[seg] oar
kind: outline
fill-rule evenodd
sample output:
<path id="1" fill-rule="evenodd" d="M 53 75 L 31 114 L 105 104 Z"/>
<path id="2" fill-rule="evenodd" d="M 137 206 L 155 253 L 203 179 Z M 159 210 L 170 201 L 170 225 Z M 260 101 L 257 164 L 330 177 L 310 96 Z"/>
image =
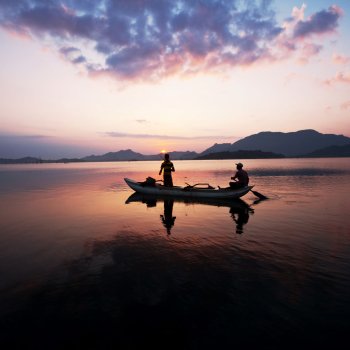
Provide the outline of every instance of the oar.
<path id="1" fill-rule="evenodd" d="M 261 200 L 262 200 L 268 199 L 269 198 L 260 193 L 256 191 L 254 191 L 251 189 L 249 190 L 257 197 Z"/>
<path id="2" fill-rule="evenodd" d="M 269 198 L 260 193 L 256 191 L 254 191 L 251 189 L 249 190 L 257 197 L 262 200 L 268 199 Z"/>

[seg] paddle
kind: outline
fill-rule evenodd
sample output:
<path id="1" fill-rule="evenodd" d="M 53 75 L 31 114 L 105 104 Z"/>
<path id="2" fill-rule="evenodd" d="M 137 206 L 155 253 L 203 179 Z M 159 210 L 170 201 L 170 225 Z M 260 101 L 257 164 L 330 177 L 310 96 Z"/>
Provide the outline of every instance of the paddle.
<path id="1" fill-rule="evenodd" d="M 257 197 L 262 200 L 268 199 L 269 198 L 260 193 L 256 191 L 254 191 L 251 189 L 249 190 Z"/>
<path id="2" fill-rule="evenodd" d="M 254 191 L 251 189 L 249 190 L 257 197 L 261 200 L 262 200 L 268 199 L 269 198 L 260 193 L 256 191 Z"/>

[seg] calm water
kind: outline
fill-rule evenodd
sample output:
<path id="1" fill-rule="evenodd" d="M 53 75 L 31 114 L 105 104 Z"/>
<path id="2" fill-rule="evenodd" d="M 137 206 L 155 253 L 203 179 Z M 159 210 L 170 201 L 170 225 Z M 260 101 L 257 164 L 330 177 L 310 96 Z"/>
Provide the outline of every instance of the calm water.
<path id="1" fill-rule="evenodd" d="M 139 162 L 0 166 L 0 336 L 5 348 L 63 349 L 68 347 L 110 349 L 130 349 L 151 344 L 152 348 L 175 349 L 230 349 L 250 346 L 316 348 L 333 346 L 347 340 L 350 324 L 350 159 L 289 159 L 285 160 L 248 160 L 243 162 L 257 191 L 268 196 L 269 200 L 257 202 L 252 192 L 234 203 L 177 201 L 136 197 L 122 179 L 128 177 L 143 181 L 148 175 L 157 178 L 160 162 Z M 179 185 L 207 182 L 215 186 L 225 186 L 234 172 L 234 161 L 175 161 L 174 182 Z"/>

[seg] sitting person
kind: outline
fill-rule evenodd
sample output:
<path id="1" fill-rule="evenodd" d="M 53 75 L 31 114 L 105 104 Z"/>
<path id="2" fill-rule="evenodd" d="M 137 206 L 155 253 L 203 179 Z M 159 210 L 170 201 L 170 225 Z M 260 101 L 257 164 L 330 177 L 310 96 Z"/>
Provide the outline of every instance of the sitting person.
<path id="1" fill-rule="evenodd" d="M 231 188 L 241 188 L 247 186 L 249 183 L 249 178 L 248 173 L 244 170 L 243 169 L 243 164 L 241 163 L 237 163 L 236 166 L 237 170 L 236 175 L 230 178 L 235 181 L 233 181 L 229 183 Z"/>

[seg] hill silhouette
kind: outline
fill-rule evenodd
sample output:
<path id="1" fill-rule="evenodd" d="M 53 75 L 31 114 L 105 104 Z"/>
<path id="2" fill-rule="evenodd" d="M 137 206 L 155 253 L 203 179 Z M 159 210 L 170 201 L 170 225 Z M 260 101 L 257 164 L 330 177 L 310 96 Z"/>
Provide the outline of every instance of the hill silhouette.
<path id="1" fill-rule="evenodd" d="M 350 144 L 343 146 L 332 146 L 328 147 L 318 150 L 315 151 L 305 155 L 302 156 L 311 158 L 315 157 L 319 158 L 320 157 L 350 157 Z"/>
<path id="2" fill-rule="evenodd" d="M 350 143 L 350 138 L 342 135 L 327 134 L 323 134 L 313 130 L 303 130 L 299 131 L 286 133 L 280 132 L 261 132 L 244 138 L 232 144 L 225 143 L 223 144 L 216 144 L 202 152 L 200 155 L 201 156 L 211 153 L 222 152 L 232 152 L 240 150 L 260 150 L 264 152 L 282 153 L 286 156 L 297 156 L 307 154 L 326 147 L 335 146 L 343 146 Z"/>
<path id="3" fill-rule="evenodd" d="M 140 161 L 145 160 L 158 160 L 163 159 L 164 156 L 161 153 L 153 155 L 144 155 L 140 153 L 135 152 L 130 149 L 125 150 L 121 150 L 116 152 L 109 152 L 103 155 L 92 155 L 82 158 L 83 161 L 91 162 L 112 161 L 131 161 L 136 160 Z M 199 153 L 187 151 L 183 152 L 176 151 L 170 152 L 172 160 L 184 160 L 193 159 L 197 157 Z"/>
<path id="4" fill-rule="evenodd" d="M 286 133 L 280 132 L 262 132 L 248 136 L 234 143 L 224 143 L 220 144 L 216 143 L 201 153 L 190 151 L 169 152 L 172 160 L 213 159 L 248 159 L 294 157 L 350 157 L 350 138 L 342 135 L 328 134 L 323 134 L 313 130 L 303 130 L 299 131 Z M 114 152 L 109 152 L 102 155 L 92 155 L 81 158 L 63 158 L 55 160 L 44 160 L 30 156 L 17 159 L 10 159 L 0 158 L 0 164 L 37 163 L 58 163 L 81 162 L 131 161 L 161 160 L 163 156 L 161 153 L 153 155 L 144 155 L 128 149 Z"/>
<path id="5" fill-rule="evenodd" d="M 249 151 L 251 150 L 238 150 L 240 151 L 230 152 L 219 152 L 211 153 L 194 158 L 198 160 L 221 159 L 266 159 L 281 158 L 285 158 L 285 156 L 284 155 L 271 152 L 263 152 L 259 150 Z"/>

